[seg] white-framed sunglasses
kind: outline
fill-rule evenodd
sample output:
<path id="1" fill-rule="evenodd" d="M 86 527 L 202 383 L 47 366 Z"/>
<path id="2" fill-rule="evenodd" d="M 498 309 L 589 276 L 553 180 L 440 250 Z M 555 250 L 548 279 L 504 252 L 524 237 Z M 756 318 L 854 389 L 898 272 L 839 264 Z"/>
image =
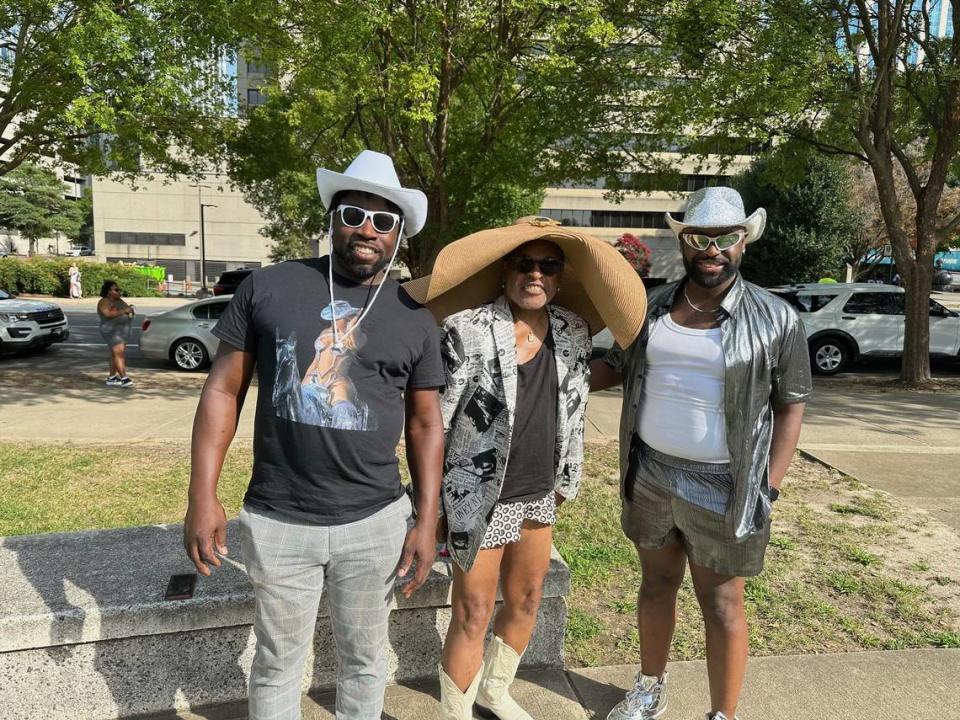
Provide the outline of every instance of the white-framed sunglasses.
<path id="1" fill-rule="evenodd" d="M 386 211 L 372 211 L 352 205 L 341 204 L 333 211 L 338 214 L 341 222 L 345 227 L 360 228 L 368 218 L 375 231 L 381 234 L 390 233 L 401 221 L 401 215 Z"/>
<path id="2" fill-rule="evenodd" d="M 710 244 L 714 244 L 720 252 L 731 248 L 743 240 L 746 236 L 746 231 L 742 230 L 735 231 L 715 236 L 697 233 L 682 233 L 682 237 L 686 244 L 695 249 L 702 251 L 708 250 Z"/>

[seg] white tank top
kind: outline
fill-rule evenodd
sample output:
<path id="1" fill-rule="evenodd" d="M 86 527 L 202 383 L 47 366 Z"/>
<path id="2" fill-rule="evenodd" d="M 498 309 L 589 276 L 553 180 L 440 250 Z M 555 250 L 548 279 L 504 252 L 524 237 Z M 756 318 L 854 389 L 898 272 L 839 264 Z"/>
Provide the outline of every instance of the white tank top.
<path id="1" fill-rule="evenodd" d="M 729 463 L 724 412 L 725 365 L 721 342 L 721 329 L 700 330 L 679 326 L 667 313 L 652 323 L 646 353 L 646 367 L 638 423 L 640 437 L 647 445 L 663 453 L 698 462 Z"/>

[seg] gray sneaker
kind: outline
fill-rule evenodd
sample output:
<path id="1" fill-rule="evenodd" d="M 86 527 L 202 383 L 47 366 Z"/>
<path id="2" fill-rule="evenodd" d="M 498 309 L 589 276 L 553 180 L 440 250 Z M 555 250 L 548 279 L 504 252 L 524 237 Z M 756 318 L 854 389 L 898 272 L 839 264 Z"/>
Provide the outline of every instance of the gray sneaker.
<path id="1" fill-rule="evenodd" d="M 660 679 L 638 672 L 633 689 L 627 692 L 624 700 L 614 707 L 609 713 L 606 720 L 651 720 L 662 717 L 667 708 L 667 700 L 665 687 L 667 676 L 666 671 Z"/>
<path id="2" fill-rule="evenodd" d="M 120 385 L 120 375 L 112 375 L 108 377 L 105 383 L 107 387 L 116 387 Z"/>
<path id="3" fill-rule="evenodd" d="M 705 720 L 728 720 L 727 716 L 721 711 L 717 711 L 715 712 L 708 712 L 705 716 Z M 739 720 L 738 716 L 735 716 L 733 720 Z"/>

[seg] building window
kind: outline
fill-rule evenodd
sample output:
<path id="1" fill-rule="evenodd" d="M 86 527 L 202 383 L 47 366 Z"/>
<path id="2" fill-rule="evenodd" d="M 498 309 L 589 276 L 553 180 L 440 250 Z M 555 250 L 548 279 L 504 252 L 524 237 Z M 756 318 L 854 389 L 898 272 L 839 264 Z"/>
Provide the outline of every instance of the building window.
<path id="1" fill-rule="evenodd" d="M 247 102 L 248 106 L 260 106 L 266 104 L 266 95 L 258 88 L 249 88 L 247 91 Z"/>
<path id="2" fill-rule="evenodd" d="M 726 186 L 730 184 L 730 177 L 722 175 L 685 175 L 645 173 L 618 173 L 618 180 L 621 188 L 638 192 L 691 192 L 709 186 Z M 609 186 L 605 178 L 598 178 L 591 181 L 565 181 L 558 186 L 562 188 L 589 189 L 605 189 Z"/>
<path id="3" fill-rule="evenodd" d="M 550 209 L 541 209 L 539 215 L 559 221 L 564 225 L 578 227 L 648 229 L 668 229 L 662 211 L 584 210 Z M 683 213 L 672 213 L 676 217 L 680 217 Z"/>
<path id="4" fill-rule="evenodd" d="M 105 232 L 105 242 L 112 244 L 168 245 L 173 246 L 185 246 L 187 237 L 183 234 L 169 233 L 114 232 Z"/>

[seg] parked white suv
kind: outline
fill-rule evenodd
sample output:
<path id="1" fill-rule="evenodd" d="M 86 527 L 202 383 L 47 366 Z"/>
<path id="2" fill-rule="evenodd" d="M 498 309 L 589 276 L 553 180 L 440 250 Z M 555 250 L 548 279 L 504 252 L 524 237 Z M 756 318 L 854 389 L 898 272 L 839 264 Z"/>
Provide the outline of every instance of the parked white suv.
<path id="1" fill-rule="evenodd" d="M 841 372 L 859 356 L 896 356 L 902 354 L 904 338 L 905 295 L 903 289 L 897 286 L 862 283 L 838 284 L 802 284 L 769 288 L 773 292 L 788 302 L 799 312 L 804 324 L 814 373 L 832 375 Z M 960 357 L 960 314 L 931 299 L 930 304 L 930 355 Z"/>
<path id="2" fill-rule="evenodd" d="M 18 351 L 47 346 L 53 343 L 65 341 L 69 335 L 68 322 L 61 308 L 54 304 L 41 301 L 16 298 L 0 289 L 0 351 Z"/>

